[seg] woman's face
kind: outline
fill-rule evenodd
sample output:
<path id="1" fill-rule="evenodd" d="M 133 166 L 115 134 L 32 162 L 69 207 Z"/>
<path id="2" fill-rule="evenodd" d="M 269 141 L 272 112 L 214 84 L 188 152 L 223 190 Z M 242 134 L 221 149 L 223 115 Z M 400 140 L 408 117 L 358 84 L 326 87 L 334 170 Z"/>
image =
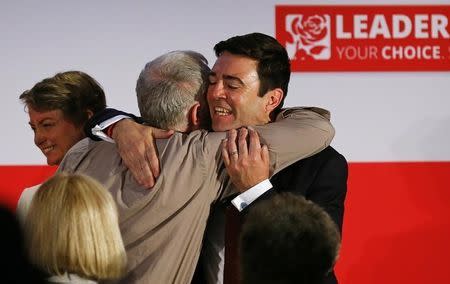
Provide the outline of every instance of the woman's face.
<path id="1" fill-rule="evenodd" d="M 36 145 L 43 153 L 47 158 L 47 165 L 59 165 L 67 151 L 76 143 L 85 137 L 82 126 L 77 126 L 73 123 L 65 119 L 62 110 L 55 110 L 43 112 L 39 112 L 28 106 L 30 122 L 29 123 L 34 133 L 34 141 Z"/>

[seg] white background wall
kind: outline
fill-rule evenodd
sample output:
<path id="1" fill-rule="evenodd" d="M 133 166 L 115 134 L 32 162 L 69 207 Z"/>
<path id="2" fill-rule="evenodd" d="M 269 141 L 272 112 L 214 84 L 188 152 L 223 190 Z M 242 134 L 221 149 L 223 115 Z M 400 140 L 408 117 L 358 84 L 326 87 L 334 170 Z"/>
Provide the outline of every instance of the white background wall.
<path id="1" fill-rule="evenodd" d="M 167 51 L 178 49 L 191 49 L 203 53 L 212 65 L 215 60 L 212 48 L 215 43 L 235 35 L 258 31 L 275 36 L 275 4 L 313 5 L 326 4 L 332 5 L 393 4 L 443 4 L 450 5 L 450 1 L 379 1 L 375 0 L 355 1 L 271 1 L 267 0 L 235 1 L 89 1 L 85 0 L 71 1 L 42 0 L 37 1 L 1 1 L 0 6 L 0 80 L 2 97 L 0 127 L 2 134 L 0 141 L 0 164 L 45 164 L 45 159 L 33 143 L 32 133 L 28 125 L 28 116 L 18 98 L 23 91 L 30 88 L 37 82 L 60 71 L 77 70 L 85 71 L 99 81 L 105 89 L 109 106 L 137 113 L 134 89 L 137 76 L 146 62 Z M 316 105 L 330 109 L 337 132 L 333 145 L 351 161 L 450 161 L 450 72 L 398 72 L 330 73 L 293 73 L 286 105 Z"/>

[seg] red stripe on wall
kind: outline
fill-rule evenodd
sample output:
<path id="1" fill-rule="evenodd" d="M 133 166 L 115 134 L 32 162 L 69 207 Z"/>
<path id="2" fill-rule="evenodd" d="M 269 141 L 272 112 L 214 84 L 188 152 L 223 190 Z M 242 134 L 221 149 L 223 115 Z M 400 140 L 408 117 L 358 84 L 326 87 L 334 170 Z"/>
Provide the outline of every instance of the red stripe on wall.
<path id="1" fill-rule="evenodd" d="M 363 283 L 367 284 L 406 283 L 449 283 L 450 275 L 449 265 L 450 247 L 450 162 L 423 162 L 419 163 L 351 163 L 349 170 L 348 192 L 346 200 L 341 257 L 336 268 L 341 284 Z"/>
<path id="2" fill-rule="evenodd" d="M 448 283 L 450 276 L 449 264 L 450 244 L 450 162 L 418 162 L 416 163 L 350 163 L 348 189 L 345 212 L 341 255 L 336 267 L 336 271 L 340 284 L 362 283 L 367 284 L 390 284 L 407 283 L 411 284 L 428 283 Z M 56 167 L 38 166 L 0 166 L 1 189 L 0 201 L 14 209 L 22 189 L 40 183 L 55 172 Z"/>
<path id="3" fill-rule="evenodd" d="M 21 193 L 25 188 L 42 183 L 44 181 L 56 171 L 57 167 L 45 166 L 0 166 L 0 203 L 15 211 L 17 203 Z"/>

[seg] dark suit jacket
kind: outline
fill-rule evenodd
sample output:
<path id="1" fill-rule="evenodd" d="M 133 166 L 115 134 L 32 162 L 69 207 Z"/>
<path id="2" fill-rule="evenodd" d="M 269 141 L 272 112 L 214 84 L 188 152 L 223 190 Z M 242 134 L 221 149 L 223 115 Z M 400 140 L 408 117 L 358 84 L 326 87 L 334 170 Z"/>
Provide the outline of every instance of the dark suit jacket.
<path id="1" fill-rule="evenodd" d="M 322 151 L 308 158 L 299 161 L 286 168 L 275 175 L 271 180 L 274 188 L 267 192 L 243 211 L 242 215 L 246 214 L 249 208 L 259 201 L 270 198 L 278 192 L 289 192 L 303 196 L 319 205 L 326 211 L 339 227 L 341 233 L 344 210 L 344 204 L 347 188 L 348 166 L 345 157 L 330 146 Z M 191 284 L 204 284 L 202 265 L 198 265 L 194 278 Z M 337 280 L 333 272 L 328 275 L 322 284 L 338 284 Z M 229 206 L 230 202 L 225 202 L 224 206 Z"/>
<path id="2" fill-rule="evenodd" d="M 271 180 L 275 190 L 278 192 L 289 192 L 303 196 L 319 205 L 326 211 L 339 227 L 340 232 L 342 232 L 342 226 L 344 210 L 344 202 L 347 190 L 348 165 L 345 158 L 333 148 L 329 146 L 322 151 L 308 158 L 298 161 L 275 175 Z M 329 284 L 338 283 L 333 271 L 327 278 L 324 283 Z"/>

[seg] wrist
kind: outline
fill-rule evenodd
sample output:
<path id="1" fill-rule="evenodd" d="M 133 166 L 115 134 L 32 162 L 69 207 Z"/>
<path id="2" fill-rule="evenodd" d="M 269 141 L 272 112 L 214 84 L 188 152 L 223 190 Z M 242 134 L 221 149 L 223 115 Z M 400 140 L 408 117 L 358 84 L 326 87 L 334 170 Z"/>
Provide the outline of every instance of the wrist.
<path id="1" fill-rule="evenodd" d="M 258 198 L 270 189 L 272 188 L 272 186 L 271 182 L 267 179 L 265 179 L 251 188 L 248 189 L 248 190 L 234 198 L 231 202 L 239 211 L 241 211 L 255 200 Z"/>
<path id="2" fill-rule="evenodd" d="M 114 129 L 117 123 L 115 123 L 111 125 L 106 129 L 106 135 L 111 138 L 113 138 L 113 135 Z"/>

